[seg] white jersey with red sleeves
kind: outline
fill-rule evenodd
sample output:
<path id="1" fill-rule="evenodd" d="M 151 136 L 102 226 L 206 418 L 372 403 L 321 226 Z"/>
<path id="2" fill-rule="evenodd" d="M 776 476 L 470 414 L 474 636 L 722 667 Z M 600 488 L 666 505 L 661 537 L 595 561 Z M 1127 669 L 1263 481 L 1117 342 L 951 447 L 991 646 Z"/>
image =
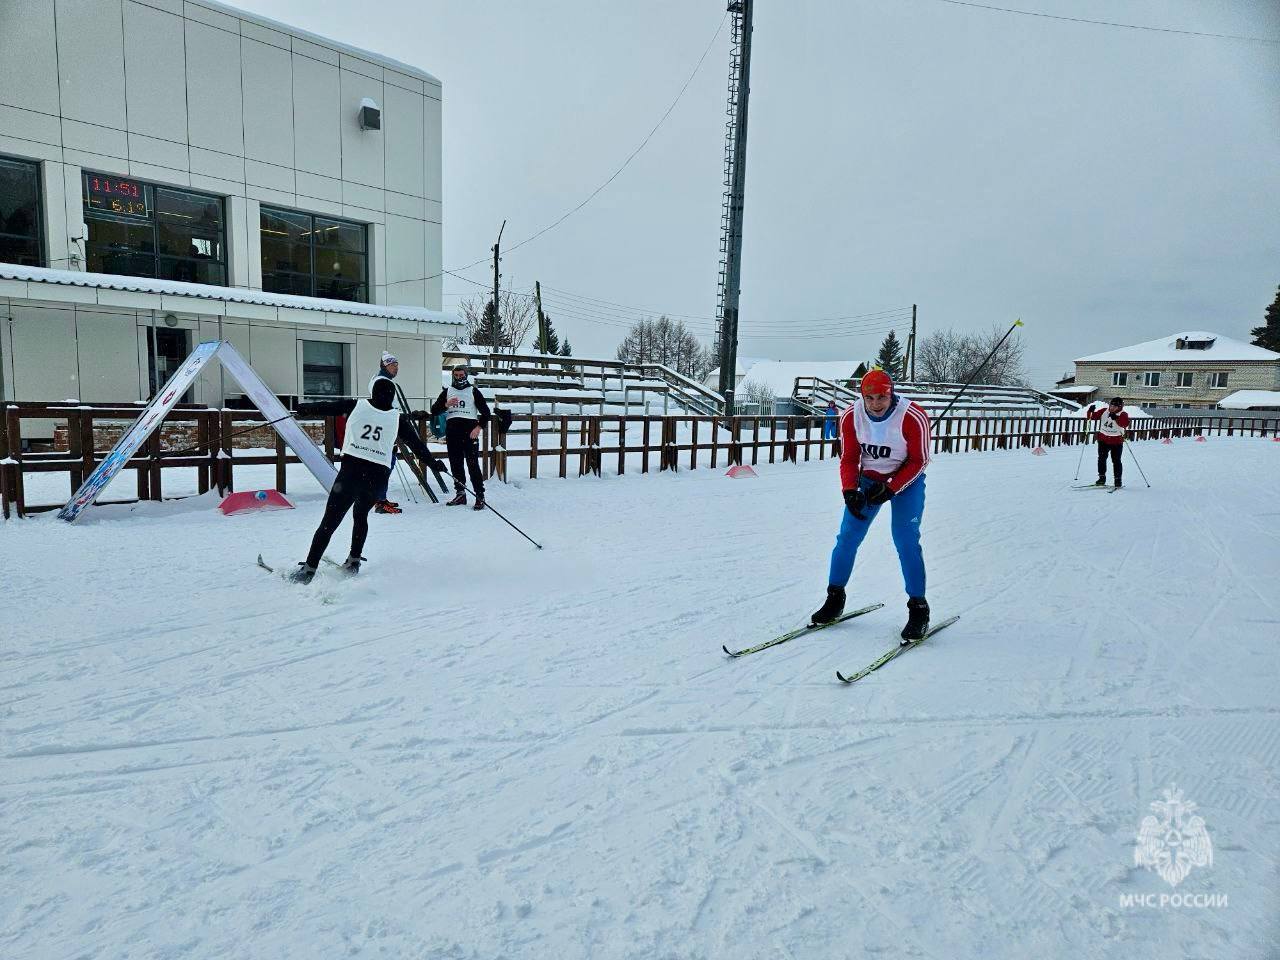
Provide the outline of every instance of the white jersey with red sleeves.
<path id="1" fill-rule="evenodd" d="M 930 425 L 927 414 L 917 403 L 895 395 L 893 405 L 882 420 L 869 416 L 861 397 L 841 417 L 840 432 L 842 448 L 840 470 L 843 490 L 855 488 L 860 474 L 885 481 L 895 493 L 906 487 L 920 475 L 929 461 Z"/>

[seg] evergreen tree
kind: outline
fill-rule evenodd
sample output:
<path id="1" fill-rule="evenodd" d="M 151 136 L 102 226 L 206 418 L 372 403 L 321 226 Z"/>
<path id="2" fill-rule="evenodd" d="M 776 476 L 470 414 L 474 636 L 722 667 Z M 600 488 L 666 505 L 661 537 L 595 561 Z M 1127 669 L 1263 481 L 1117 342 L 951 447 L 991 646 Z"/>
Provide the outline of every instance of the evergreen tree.
<path id="1" fill-rule="evenodd" d="M 1265 311 L 1265 324 L 1252 330 L 1253 344 L 1274 351 L 1280 352 L 1280 288 L 1278 288 L 1276 298 Z"/>
<path id="2" fill-rule="evenodd" d="M 494 301 L 490 299 L 485 304 L 482 313 L 471 334 L 471 342 L 475 345 L 493 350 L 511 346 L 510 338 L 502 328 L 502 324 Z"/>
<path id="3" fill-rule="evenodd" d="M 898 340 L 895 332 L 891 330 L 883 340 L 876 361 L 877 365 L 892 377 L 895 381 L 901 379 L 901 369 L 903 357 L 902 345 Z"/>
<path id="4" fill-rule="evenodd" d="M 563 347 L 560 352 L 560 356 L 569 357 L 573 356 L 570 342 L 567 337 L 563 343 Z"/>
<path id="5" fill-rule="evenodd" d="M 560 355 L 561 347 L 560 338 L 554 328 L 551 316 L 544 313 L 546 328 L 546 335 L 547 345 L 545 351 L 542 351 L 539 339 L 535 335 L 535 348 L 549 355 Z"/>

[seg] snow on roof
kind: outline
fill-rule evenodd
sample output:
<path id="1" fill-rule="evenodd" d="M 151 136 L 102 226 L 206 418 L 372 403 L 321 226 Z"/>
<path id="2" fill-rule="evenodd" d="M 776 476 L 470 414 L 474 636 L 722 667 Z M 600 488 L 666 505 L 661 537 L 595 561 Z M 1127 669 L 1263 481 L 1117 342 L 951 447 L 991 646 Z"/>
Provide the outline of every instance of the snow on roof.
<path id="1" fill-rule="evenodd" d="M 1072 394 L 1087 395 L 1099 390 L 1098 386 L 1080 385 L 1068 385 L 1054 388 L 1049 392 L 1053 394 Z"/>
<path id="2" fill-rule="evenodd" d="M 1219 401 L 1219 406 L 1228 409 L 1250 409 L 1255 407 L 1268 408 L 1280 408 L 1280 391 L 1254 390 L 1240 390 L 1231 394 Z"/>
<path id="3" fill-rule="evenodd" d="M 112 290 L 289 308 L 368 317 L 378 319 L 401 320 L 451 325 L 460 324 L 457 317 L 446 313 L 413 306 L 386 306 L 322 298 L 279 294 L 247 289 L 156 279 L 34 267 L 0 263 L 0 279 L 28 283 L 27 297 L 39 299 L 39 292 L 30 286 L 40 284 Z"/>
<path id="4" fill-rule="evenodd" d="M 1075 363 L 1098 362 L 1196 362 L 1280 361 L 1280 354 L 1212 332 L 1192 331 L 1172 334 L 1165 337 L 1077 359 Z M 1194 343 L 1210 343 L 1207 349 L 1178 349 L 1178 341 Z"/>
<path id="5" fill-rule="evenodd" d="M 746 377 L 747 381 L 764 384 L 770 387 L 776 397 L 789 397 L 793 394 L 795 378 L 800 377 L 814 377 L 841 384 L 853 378 L 858 367 L 864 361 L 856 360 L 828 361 L 780 361 L 764 360 L 753 365 Z"/>
<path id="6" fill-rule="evenodd" d="M 762 362 L 768 362 L 766 358 L 744 357 L 740 356 L 736 358 L 735 369 L 737 376 L 746 376 L 755 365 Z M 707 375 L 704 379 L 708 382 L 714 381 L 718 382 L 720 367 L 716 365 Z"/>

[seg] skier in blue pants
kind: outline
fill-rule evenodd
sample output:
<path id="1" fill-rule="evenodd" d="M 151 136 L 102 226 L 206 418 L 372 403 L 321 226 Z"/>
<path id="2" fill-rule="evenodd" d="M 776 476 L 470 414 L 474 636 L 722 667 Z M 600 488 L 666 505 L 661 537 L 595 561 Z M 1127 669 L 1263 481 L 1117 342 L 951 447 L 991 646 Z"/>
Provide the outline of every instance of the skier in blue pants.
<path id="1" fill-rule="evenodd" d="M 851 576 L 859 546 L 883 504 L 891 503 L 891 532 L 898 553 L 908 600 L 908 621 L 901 633 L 903 644 L 922 639 L 929 627 L 929 608 L 925 594 L 926 576 L 920 538 L 925 499 L 924 469 L 929 461 L 931 428 L 928 416 L 920 406 L 895 394 L 890 376 L 879 368 L 866 374 L 861 381 L 861 397 L 842 415 L 840 423 L 840 479 L 846 507 L 830 562 L 826 602 L 811 617 L 813 624 L 831 623 L 844 611 L 845 588 Z"/>

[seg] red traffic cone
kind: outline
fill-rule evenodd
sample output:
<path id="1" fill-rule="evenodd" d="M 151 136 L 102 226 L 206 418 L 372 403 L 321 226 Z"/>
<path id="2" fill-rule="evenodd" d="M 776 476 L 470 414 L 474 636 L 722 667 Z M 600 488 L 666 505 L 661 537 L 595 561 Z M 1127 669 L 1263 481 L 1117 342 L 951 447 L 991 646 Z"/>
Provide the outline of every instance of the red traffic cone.
<path id="1" fill-rule="evenodd" d="M 1037 445 L 1032 451 L 1033 455 L 1039 456 L 1043 456 L 1047 455 L 1047 451 L 1043 447 L 1042 445 Z"/>
<path id="2" fill-rule="evenodd" d="M 1162 440 L 1163 445 L 1164 444 L 1172 444 L 1173 442 L 1172 438 L 1168 437 L 1167 437 Z"/>
<path id="3" fill-rule="evenodd" d="M 1195 442 L 1202 443 L 1207 442 L 1206 437 L 1202 436 L 1198 436 L 1195 438 Z"/>

